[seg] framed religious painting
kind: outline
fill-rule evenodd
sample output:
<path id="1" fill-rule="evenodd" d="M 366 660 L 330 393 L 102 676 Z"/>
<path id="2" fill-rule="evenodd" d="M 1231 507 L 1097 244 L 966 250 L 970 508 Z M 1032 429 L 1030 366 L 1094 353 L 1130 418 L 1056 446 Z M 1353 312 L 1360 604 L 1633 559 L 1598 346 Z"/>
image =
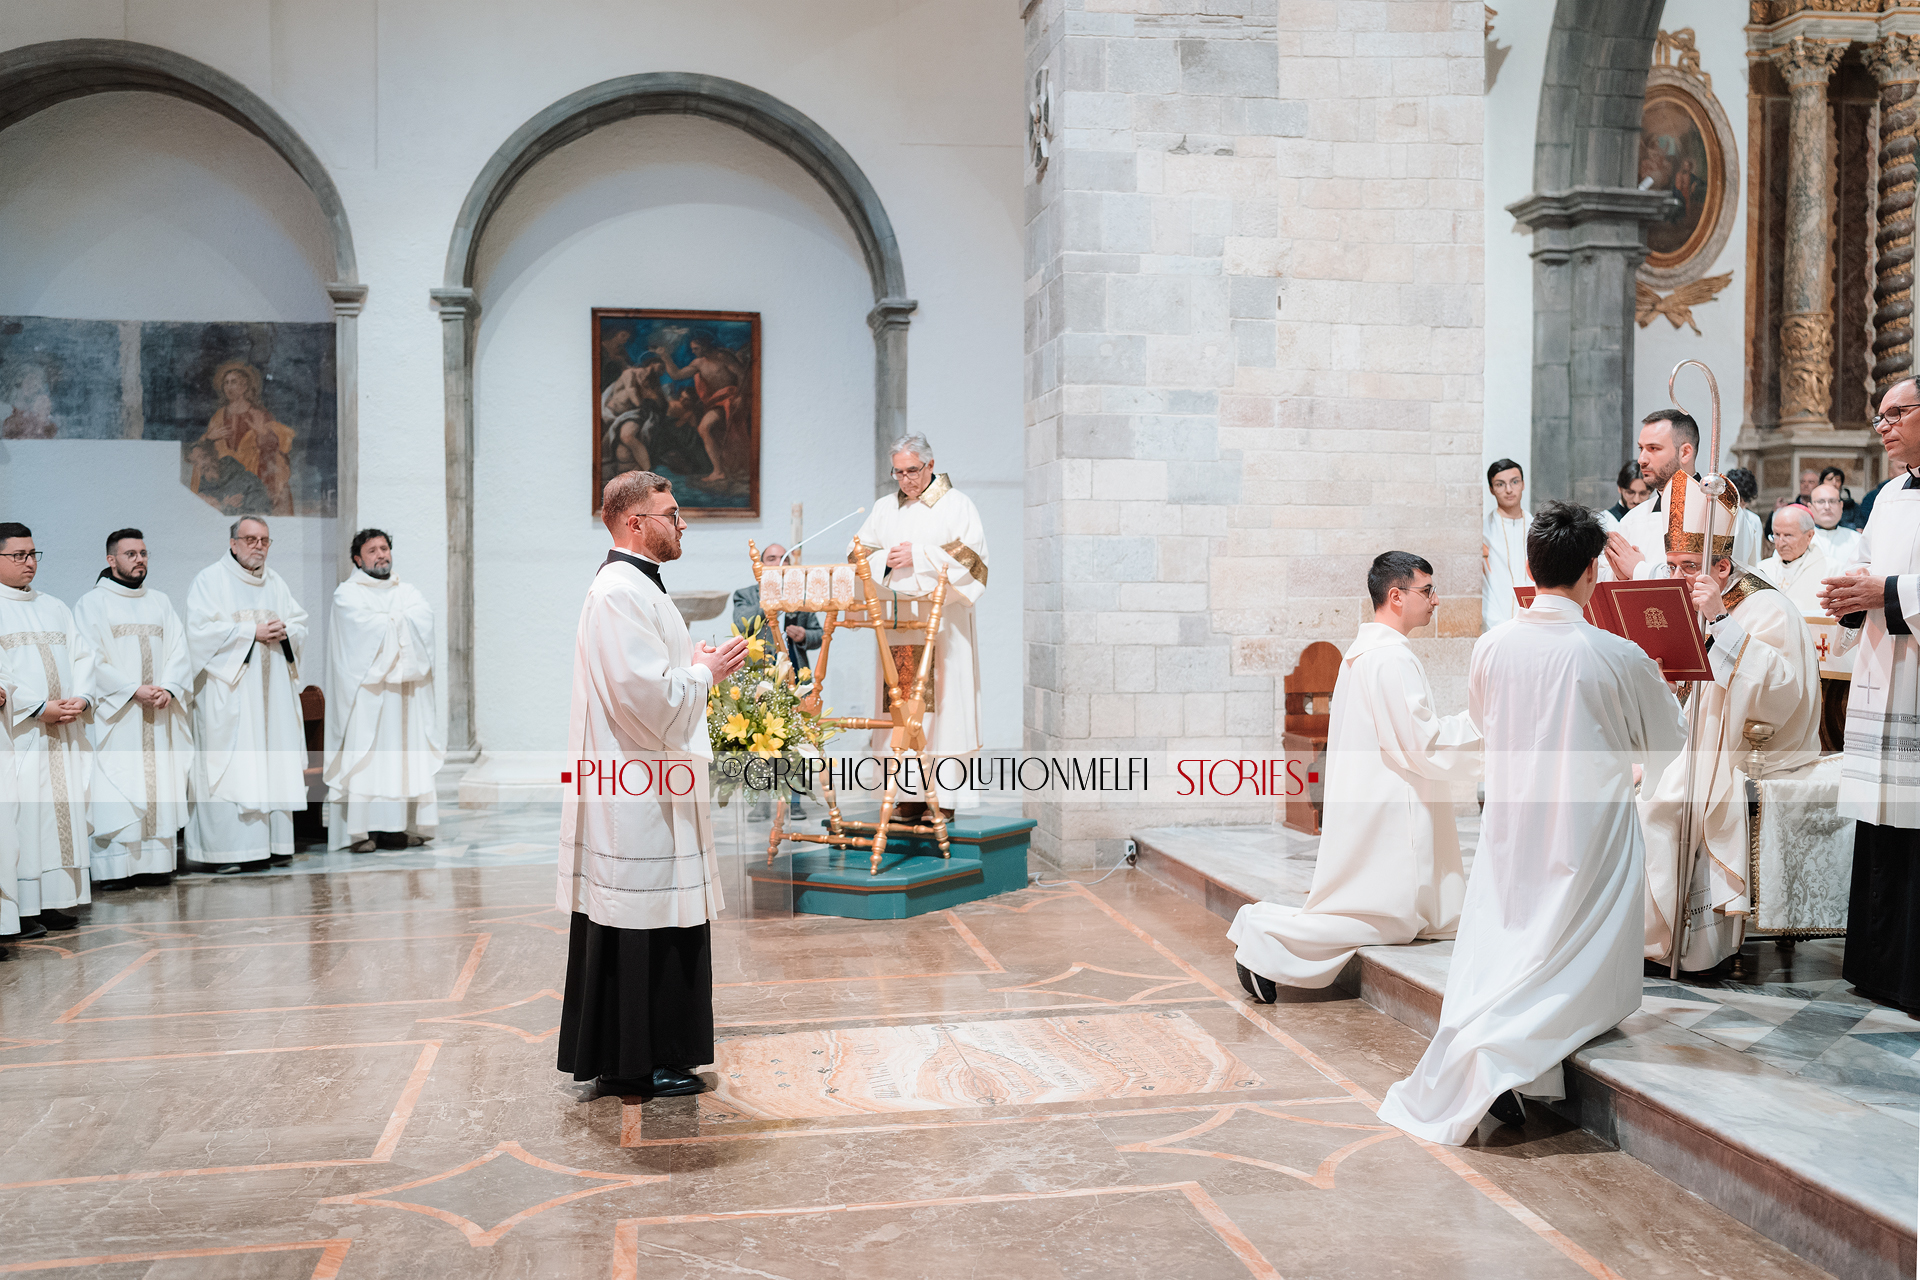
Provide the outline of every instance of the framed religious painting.
<path id="1" fill-rule="evenodd" d="M 597 308 L 592 310 L 593 430 L 593 513 L 599 515 L 602 490 L 609 479 L 628 470 L 648 470 L 669 479 L 685 518 L 757 518 L 760 512 L 760 400 L 761 320 L 760 313 Z"/>
<path id="2" fill-rule="evenodd" d="M 1739 158 L 1731 125 L 1693 48 L 1693 31 L 1660 32 L 1644 98 L 1637 164 L 1638 188 L 1669 193 L 1673 198 L 1665 215 L 1647 224 L 1648 254 L 1637 279 L 1657 290 L 1674 289 L 1697 281 L 1713 266 L 1730 236 L 1737 203 Z"/>

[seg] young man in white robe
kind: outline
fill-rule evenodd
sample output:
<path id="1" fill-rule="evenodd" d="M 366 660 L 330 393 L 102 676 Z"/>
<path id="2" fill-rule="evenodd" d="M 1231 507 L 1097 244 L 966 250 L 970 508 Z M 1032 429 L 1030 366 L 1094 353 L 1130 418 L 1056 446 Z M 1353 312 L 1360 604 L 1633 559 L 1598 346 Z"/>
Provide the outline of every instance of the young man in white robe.
<path id="1" fill-rule="evenodd" d="M 307 615 L 283 579 L 266 564 L 271 540 L 265 520 L 244 516 L 231 526 L 228 552 L 197 575 L 189 591 L 187 613 L 188 647 L 194 671 L 193 733 L 196 749 L 191 776 L 186 858 L 224 873 L 292 861 L 294 812 L 307 807 L 305 730 L 297 683 L 298 663 L 307 635 Z"/>
<path id="2" fill-rule="evenodd" d="M 93 589 L 75 606 L 75 620 L 83 642 L 91 648 L 97 701 L 89 732 L 95 758 L 88 814 L 93 829 L 92 873 L 96 890 L 113 891 L 139 886 L 160 887 L 173 881 L 179 832 L 187 821 L 187 780 L 193 754 L 188 703 L 192 680 L 185 626 L 166 595 L 146 585 L 150 555 L 141 531 L 126 527 L 107 537 L 106 564 Z"/>
<path id="3" fill-rule="evenodd" d="M 1675 474 L 1694 475 L 1699 439 L 1698 425 L 1691 416 L 1676 408 L 1653 410 L 1643 418 L 1638 438 L 1638 461 L 1641 472 L 1655 492 L 1654 499 L 1635 508 L 1622 519 L 1618 529 L 1609 533 L 1600 580 L 1627 580 L 1668 576 L 1669 571 L 1665 558 L 1665 491 Z"/>
<path id="4" fill-rule="evenodd" d="M 558 1047 L 558 1067 L 579 1080 L 598 1080 L 599 1093 L 659 1097 L 698 1093 L 704 1085 L 692 1070 L 714 1058 L 710 922 L 724 907 L 705 787 L 709 748 L 707 693 L 745 661 L 746 639 L 696 646 L 662 582 L 661 566 L 679 558 L 685 525 L 667 479 L 637 470 L 613 477 L 603 490 L 602 515 L 615 545 L 593 580 L 578 623 L 567 747 L 579 780 L 562 807 L 557 902 L 572 918 Z M 689 760 L 699 779 L 692 792 L 636 785 L 625 795 L 606 791 L 607 770 L 637 780 L 645 770 L 621 767 L 623 761 L 658 762 L 663 756 Z"/>
<path id="5" fill-rule="evenodd" d="M 1382 1121 L 1439 1144 L 1461 1145 L 1487 1115 L 1517 1124 L 1525 1115 L 1515 1092 L 1548 1100 L 1564 1096 L 1561 1060 L 1641 1006 L 1645 889 L 1642 839 L 1633 801 L 1634 764 L 1656 777 L 1685 742 L 1680 707 L 1653 660 L 1635 645 L 1587 624 L 1581 611 L 1598 583 L 1598 560 L 1608 540 L 1592 511 L 1555 502 L 1535 514 L 1528 545 L 1529 565 L 1541 593 L 1513 622 L 1479 638 L 1469 668 L 1469 711 L 1485 737 L 1485 798 L 1481 838 L 1469 880 L 1436 1034 L 1411 1076 L 1391 1087 L 1378 1113 Z"/>
<path id="6" fill-rule="evenodd" d="M 930 613 L 930 598 L 943 576 L 947 582 L 940 628 L 936 638 L 931 695 L 925 716 L 928 754 L 935 760 L 972 754 L 981 748 L 979 700 L 980 679 L 975 608 L 986 589 L 989 573 L 988 546 L 979 512 L 967 495 L 954 488 L 948 475 L 936 474 L 932 447 L 922 435 L 907 435 L 894 442 L 891 450 L 892 474 L 899 489 L 879 498 L 857 534 L 857 542 L 867 550 L 883 605 L 891 598 L 899 620 L 924 621 Z M 895 658 L 904 698 L 908 695 L 925 632 L 889 632 L 885 639 Z M 916 821 L 923 815 L 926 796 L 910 771 L 901 790 L 901 821 Z M 972 807 L 972 793 L 938 793 L 943 812 L 950 818 L 955 807 Z M 883 682 L 876 693 L 876 719 L 890 715 Z M 873 751 L 886 751 L 891 730 L 875 730 Z"/>
<path id="7" fill-rule="evenodd" d="M 1738 536 L 1730 531 L 1738 510 L 1724 493 L 1716 510 L 1710 570 L 1705 565 L 1707 495 L 1692 478 L 1676 474 L 1668 489 L 1667 560 L 1674 576 L 1687 582 L 1697 612 L 1707 623 L 1712 681 L 1697 683 L 1686 712 L 1696 721 L 1692 842 L 1695 849 L 1680 956 L 1682 970 L 1709 970 L 1740 950 L 1749 911 L 1747 779 L 1755 754 L 1743 735 L 1749 721 L 1771 725 L 1775 732 L 1760 755 L 1759 778 L 1790 774 L 1819 760 L 1820 751 L 1819 667 L 1812 636 L 1799 609 L 1783 593 L 1730 558 Z M 1682 851 L 1681 824 L 1686 805 L 1687 762 L 1684 755 L 1642 786 L 1639 807 L 1647 847 L 1645 959 L 1671 966 Z"/>
<path id="8" fill-rule="evenodd" d="M 1920 628 L 1920 431 L 1920 389 L 1910 377 L 1887 389 L 1873 422 L 1896 478 L 1878 492 L 1864 532 L 1861 565 L 1835 574 L 1823 583 L 1823 609 L 1842 623 L 1842 647 L 1855 653 L 1845 732 L 1845 759 L 1837 811 L 1856 822 L 1850 896 L 1842 975 L 1861 996 L 1910 1010 L 1920 1009 L 1920 770 L 1920 648 L 1913 637 Z"/>
<path id="9" fill-rule="evenodd" d="M 379 847 L 400 848 L 424 844 L 438 828 L 435 777 L 444 760 L 444 736 L 438 721 L 433 682 L 434 622 L 431 606 L 419 590 L 394 575 L 391 539 L 383 530 L 365 529 L 356 534 L 350 548 L 355 571 L 335 589 L 328 642 L 329 655 L 323 778 L 328 788 L 329 847 L 363 853 Z"/>
<path id="10" fill-rule="evenodd" d="M 6 699 L 0 718 L 6 727 L 16 796 L 18 849 L 15 880 L 1 890 L 13 900 L 22 939 L 75 927 L 77 919 L 68 909 L 91 902 L 90 865 L 91 846 L 86 805 L 92 762 L 85 721 L 93 711 L 92 656 L 78 634 L 67 605 L 33 588 L 40 553 L 27 526 L 0 522 L 0 691 Z"/>
<path id="11" fill-rule="evenodd" d="M 1302 907 L 1260 901 L 1241 908 L 1229 930 L 1243 987 L 1257 1002 L 1272 1003 L 1276 984 L 1306 988 L 1329 986 L 1360 946 L 1401 945 L 1417 938 L 1451 938 L 1457 926 L 1466 883 L 1453 810 L 1455 799 L 1472 800 L 1481 769 L 1480 734 L 1465 711 L 1438 717 L 1423 666 L 1407 637 L 1429 623 L 1437 607 L 1430 563 L 1408 552 L 1392 551 L 1375 558 L 1367 578 L 1375 613 L 1348 648 L 1332 698 L 1325 770 L 1325 809 L 1311 892 Z"/>
<path id="12" fill-rule="evenodd" d="M 1489 465 L 1486 478 L 1496 506 L 1483 517 L 1482 542 L 1483 572 L 1482 602 L 1483 630 L 1488 630 L 1513 616 L 1518 604 L 1514 588 L 1530 584 L 1525 565 L 1525 543 L 1529 517 L 1524 507 L 1524 470 L 1512 459 L 1502 458 Z"/>

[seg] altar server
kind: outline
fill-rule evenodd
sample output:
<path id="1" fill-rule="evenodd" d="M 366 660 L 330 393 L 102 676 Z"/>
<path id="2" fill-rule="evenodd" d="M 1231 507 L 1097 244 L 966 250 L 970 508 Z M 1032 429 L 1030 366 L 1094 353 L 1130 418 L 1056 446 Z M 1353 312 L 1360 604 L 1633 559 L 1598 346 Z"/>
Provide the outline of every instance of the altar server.
<path id="1" fill-rule="evenodd" d="M 641 794 L 605 795 L 584 777 L 562 807 L 557 900 L 572 920 L 558 1047 L 558 1066 L 578 1080 L 598 1079 L 600 1093 L 676 1096 L 700 1092 L 703 1083 L 690 1070 L 714 1058 L 710 921 L 724 907 L 705 791 L 685 795 L 642 786 Z M 685 622 L 662 586 L 661 565 L 679 558 L 685 527 L 668 480 L 636 470 L 616 476 L 605 485 L 601 513 L 615 544 L 590 587 L 577 630 L 567 751 L 601 768 L 664 755 L 692 758 L 702 774 L 711 755 L 706 717 L 708 691 L 744 661 L 747 640 L 735 636 L 720 647 L 692 644 Z"/>
<path id="2" fill-rule="evenodd" d="M 91 902 L 89 829 L 85 805 L 92 763 L 85 721 L 92 711 L 92 657 L 64 603 L 32 588 L 41 554 L 25 524 L 0 522 L 0 690 L 6 697 L 0 720 L 6 726 L 18 806 L 18 853 L 14 883 L 3 888 L 16 905 L 22 935 L 36 936 L 47 929 L 72 929 L 78 920 L 65 909 Z"/>
<path id="3" fill-rule="evenodd" d="M 856 536 L 868 551 L 885 600 L 890 591 L 900 620 L 924 620 L 930 609 L 930 597 L 943 574 L 948 583 L 936 645 L 933 689 L 925 721 L 929 753 L 936 758 L 965 755 L 980 750 L 979 669 L 975 608 L 988 585 L 988 547 L 978 510 L 966 495 L 953 487 L 950 475 L 936 474 L 932 447 L 922 435 L 907 435 L 895 441 L 890 452 L 897 491 L 878 499 Z M 888 632 L 886 638 L 900 672 L 904 696 L 925 640 L 924 632 Z M 909 786 L 902 787 L 910 821 L 925 798 Z M 885 749 L 890 731 L 875 731 L 874 749 Z M 955 796 L 942 794 L 943 809 L 951 809 Z M 875 715 L 883 718 L 889 713 L 883 706 Z"/>
<path id="4" fill-rule="evenodd" d="M 1406 636 L 1431 620 L 1436 607 L 1430 562 L 1406 552 L 1392 551 L 1375 558 L 1367 579 L 1375 620 L 1364 624 L 1344 656 L 1330 711 L 1323 827 L 1311 891 L 1303 907 L 1261 902 L 1241 907 L 1230 930 L 1243 987 L 1263 1004 L 1275 999 L 1274 984 L 1317 989 L 1331 984 L 1358 947 L 1454 936 L 1466 883 L 1452 807 L 1460 783 L 1469 802 L 1481 770 L 1480 735 L 1467 713 L 1437 717 L 1426 673 Z"/>
<path id="5" fill-rule="evenodd" d="M 365 529 L 356 534 L 350 548 L 355 571 L 335 589 L 330 627 L 324 777 L 328 790 L 329 846 L 364 853 L 382 843 L 395 848 L 422 845 L 437 829 L 435 777 L 444 760 L 444 736 L 438 720 L 433 684 L 434 622 L 431 606 L 419 590 L 394 575 L 391 539 L 383 530 Z"/>
<path id="6" fill-rule="evenodd" d="M 1563 1097 L 1561 1059 L 1641 1006 L 1644 892 L 1642 840 L 1633 805 L 1633 764 L 1657 776 L 1685 740 L 1680 708 L 1653 661 L 1634 644 L 1588 625 L 1581 612 L 1594 590 L 1606 537 L 1594 514 L 1576 505 L 1555 503 L 1536 513 L 1528 544 L 1529 565 L 1541 594 L 1515 621 L 1479 638 L 1470 664 L 1469 710 L 1485 736 L 1486 772 L 1482 835 L 1468 885 L 1437 1032 L 1412 1075 L 1389 1089 L 1379 1118 L 1429 1141 L 1460 1145 L 1488 1113 L 1515 1124 L 1525 1115 L 1512 1091 L 1547 1099 Z"/>
<path id="7" fill-rule="evenodd" d="M 1774 555 L 1760 562 L 1756 570 L 1790 599 L 1803 615 L 1814 615 L 1821 612 L 1818 600 L 1822 581 L 1836 570 L 1815 539 L 1815 526 L 1811 512 L 1795 504 L 1777 510 L 1773 518 Z"/>
<path id="8" fill-rule="evenodd" d="M 187 635 L 194 676 L 193 733 L 196 749 L 191 777 L 187 857 L 222 871 L 237 871 L 249 865 L 290 862 L 293 850 L 292 812 L 306 808 L 304 721 L 297 691 L 298 664 L 307 635 L 307 615 L 281 577 L 266 565 L 271 539 L 265 520 L 245 516 L 231 525 L 229 552 L 197 575 L 188 595 Z"/>
<path id="9" fill-rule="evenodd" d="M 1669 408 L 1652 411 L 1643 418 L 1638 438 L 1638 461 L 1642 474 L 1656 493 L 1652 501 L 1639 505 L 1622 518 L 1619 529 L 1609 535 L 1601 579 L 1627 580 L 1668 576 L 1664 542 L 1666 528 L 1665 491 L 1675 474 L 1693 475 L 1699 441 L 1697 421 L 1680 409 Z"/>
<path id="10" fill-rule="evenodd" d="M 1782 775 L 1814 763 L 1820 756 L 1819 662 L 1801 610 L 1780 591 L 1730 558 L 1737 534 L 1715 532 L 1711 568 L 1707 569 L 1705 522 L 1709 499 L 1696 480 L 1676 474 L 1668 489 L 1667 561 L 1674 575 L 1687 582 L 1698 614 L 1709 621 L 1711 681 L 1697 683 L 1689 713 L 1696 718 L 1692 839 L 1697 852 L 1691 877 L 1681 967 L 1693 971 L 1710 969 L 1740 949 L 1749 912 L 1747 779 L 1754 755 L 1743 734 L 1750 721 L 1772 726 L 1774 732 L 1760 756 L 1759 778 Z M 1684 755 L 1642 788 L 1639 808 L 1647 846 L 1645 958 L 1671 964 L 1687 768 Z M 1736 507 L 1724 493 L 1714 517 L 1716 529 L 1731 529 Z"/>
<path id="11" fill-rule="evenodd" d="M 1758 481 L 1748 469 L 1735 467 L 1728 469 L 1724 474 L 1739 505 L 1733 528 L 1734 542 L 1733 560 L 1748 570 L 1757 567 L 1761 560 L 1764 541 L 1764 528 L 1759 518 L 1751 509 L 1751 505 L 1758 497 Z"/>
<path id="12" fill-rule="evenodd" d="M 1843 976 L 1862 996 L 1906 1008 L 1920 1008 L 1920 779 L 1912 764 L 1920 744 L 1920 652 L 1912 635 L 1920 619 L 1920 458 L 1920 392 L 1910 377 L 1887 390 L 1874 421 L 1892 469 L 1908 473 L 1880 491 L 1865 528 L 1861 567 L 1826 579 L 1822 600 L 1826 613 L 1843 621 L 1842 650 L 1856 649 L 1845 733 L 1845 760 L 1837 810 L 1856 824 Z"/>
<path id="13" fill-rule="evenodd" d="M 140 529 L 117 529 L 106 541 L 106 568 L 75 608 L 76 627 L 92 655 L 97 703 L 89 731 L 95 760 L 88 813 L 92 829 L 92 874 L 97 889 L 112 890 L 169 884 L 174 874 L 178 834 L 187 821 L 187 779 L 192 757 L 189 704 L 191 669 L 184 624 L 165 594 L 146 585 L 150 555 Z"/>
<path id="14" fill-rule="evenodd" d="M 1483 517 L 1482 538 L 1483 575 L 1482 594 L 1483 631 L 1511 618 L 1517 607 L 1516 587 L 1529 585 L 1525 561 L 1525 543 L 1529 518 L 1524 506 L 1524 471 L 1518 463 L 1505 457 L 1490 464 L 1486 472 L 1489 490 L 1497 505 Z"/>

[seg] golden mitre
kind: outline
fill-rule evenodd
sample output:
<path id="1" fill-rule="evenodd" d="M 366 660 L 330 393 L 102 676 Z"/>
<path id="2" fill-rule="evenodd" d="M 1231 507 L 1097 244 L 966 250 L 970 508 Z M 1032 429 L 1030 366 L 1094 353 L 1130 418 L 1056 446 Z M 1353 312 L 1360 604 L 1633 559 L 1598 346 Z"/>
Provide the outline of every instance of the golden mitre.
<path id="1" fill-rule="evenodd" d="M 1700 483 L 1683 472 L 1677 472 L 1669 483 L 1664 500 L 1669 519 L 1665 542 L 1666 553 L 1698 553 L 1704 550 L 1709 499 Z M 1721 509 L 1714 513 L 1713 557 L 1717 558 L 1730 556 L 1734 545 L 1734 531 L 1738 508 L 1732 485 L 1722 480 L 1723 487 L 1716 500 Z"/>

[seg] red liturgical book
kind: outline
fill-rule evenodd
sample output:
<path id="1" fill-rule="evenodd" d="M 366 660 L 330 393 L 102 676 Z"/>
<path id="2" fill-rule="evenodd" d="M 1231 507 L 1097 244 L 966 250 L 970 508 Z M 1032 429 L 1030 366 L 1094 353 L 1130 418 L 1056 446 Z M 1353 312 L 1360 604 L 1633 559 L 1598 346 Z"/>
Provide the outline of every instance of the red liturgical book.
<path id="1" fill-rule="evenodd" d="M 1601 582 L 1584 610 L 1588 622 L 1634 643 L 1656 661 L 1666 679 L 1673 683 L 1713 679 L 1704 643 L 1685 583 L 1678 578 Z M 1534 586 L 1514 588 L 1521 607 L 1529 607 L 1536 593 Z"/>

